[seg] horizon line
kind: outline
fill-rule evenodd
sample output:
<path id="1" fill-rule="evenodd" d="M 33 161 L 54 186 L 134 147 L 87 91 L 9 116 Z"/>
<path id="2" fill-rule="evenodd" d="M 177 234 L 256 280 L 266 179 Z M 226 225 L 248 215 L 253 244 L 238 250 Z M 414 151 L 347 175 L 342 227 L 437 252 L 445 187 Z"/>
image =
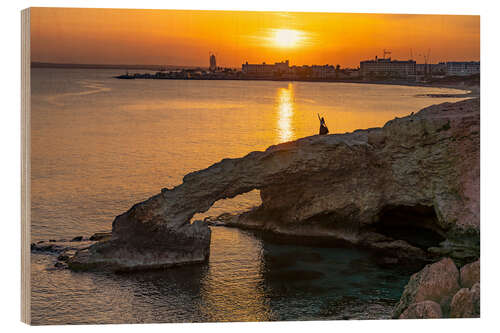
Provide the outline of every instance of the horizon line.
<path id="1" fill-rule="evenodd" d="M 68 68 L 73 67 L 85 67 L 89 68 L 96 67 L 110 67 L 122 69 L 125 67 L 131 67 L 137 69 L 148 69 L 148 67 L 160 68 L 164 67 L 179 68 L 209 68 L 209 65 L 184 65 L 162 64 L 164 65 L 156 64 L 125 64 L 113 63 L 115 64 L 105 63 L 101 64 L 95 63 L 84 63 L 62 62 L 31 61 L 30 62 L 30 66 L 36 68 L 38 64 L 41 67 L 48 67 L 52 66 L 59 67 L 64 67 Z M 444 62 L 458 62 L 455 60 L 442 60 L 434 63 L 436 64 Z M 242 66 L 217 66 L 223 68 L 239 68 Z M 460 62 L 480 62 L 480 58 L 479 60 L 471 60 L 457 61 Z M 316 64 L 307 65 L 304 64 L 300 65 L 293 65 L 289 67 L 298 66 L 311 66 Z M 418 61 L 414 59 L 406 59 L 405 61 L 412 60 L 416 62 Z M 330 65 L 335 66 L 338 64 L 323 64 L 326 65 Z M 268 62 L 260 62 L 254 64 L 259 64 L 266 63 Z M 342 68 L 350 69 L 352 67 L 341 67 Z M 372 59 L 368 59 L 366 60 L 360 60 L 360 61 L 374 60 Z M 242 65 L 246 63 L 243 61 Z M 273 64 L 271 61 L 269 64 Z"/>

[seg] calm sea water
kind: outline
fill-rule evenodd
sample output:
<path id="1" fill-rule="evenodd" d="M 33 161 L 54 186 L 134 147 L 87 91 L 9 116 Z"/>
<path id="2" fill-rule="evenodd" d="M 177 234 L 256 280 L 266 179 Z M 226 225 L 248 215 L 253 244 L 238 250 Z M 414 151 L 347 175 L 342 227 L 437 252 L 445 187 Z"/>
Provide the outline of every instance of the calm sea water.
<path id="1" fill-rule="evenodd" d="M 324 116 L 331 132 L 342 133 L 359 128 L 380 126 L 396 116 L 403 116 L 429 105 L 458 99 L 435 99 L 415 96 L 427 93 L 455 93 L 450 89 L 335 83 L 237 81 L 119 80 L 111 77 L 123 72 L 114 70 L 32 69 L 32 242 L 51 239 L 64 239 L 110 230 L 113 218 L 134 204 L 159 192 L 161 188 L 179 184 L 186 173 L 207 167 L 225 157 L 239 157 L 255 150 L 263 150 L 270 145 L 314 134 L 318 131 L 317 113 Z M 178 268 L 166 271 L 128 274 L 78 273 L 53 268 L 55 255 L 32 254 L 32 319 L 35 324 L 88 323 L 297 320 L 388 317 L 409 276 L 409 272 L 378 267 L 368 253 L 355 249 L 296 246 L 272 242 L 245 231 L 219 227 L 212 229 L 211 257 L 207 265 Z M 258 191 L 253 191 L 234 199 L 218 201 L 209 212 L 196 217 L 243 211 L 260 203 Z"/>

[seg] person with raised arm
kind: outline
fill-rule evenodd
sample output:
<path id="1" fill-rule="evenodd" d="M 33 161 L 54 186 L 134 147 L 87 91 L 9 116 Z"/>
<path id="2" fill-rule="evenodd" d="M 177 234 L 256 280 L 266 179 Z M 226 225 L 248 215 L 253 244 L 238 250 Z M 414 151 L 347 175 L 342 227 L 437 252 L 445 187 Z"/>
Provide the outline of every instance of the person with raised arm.
<path id="1" fill-rule="evenodd" d="M 324 117 L 320 117 L 319 113 L 318 115 L 318 119 L 320 120 L 320 125 L 319 134 L 321 135 L 325 135 L 329 133 L 328 127 L 327 127 L 325 122 Z"/>

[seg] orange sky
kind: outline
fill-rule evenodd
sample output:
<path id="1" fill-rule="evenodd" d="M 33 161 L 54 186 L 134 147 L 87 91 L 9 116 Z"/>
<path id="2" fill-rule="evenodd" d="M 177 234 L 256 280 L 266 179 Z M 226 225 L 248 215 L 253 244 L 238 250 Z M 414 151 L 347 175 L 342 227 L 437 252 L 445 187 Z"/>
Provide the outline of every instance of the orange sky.
<path id="1" fill-rule="evenodd" d="M 347 67 L 359 67 L 359 61 L 382 55 L 383 49 L 392 51 L 391 58 L 408 59 L 412 49 L 413 57 L 419 64 L 424 62 L 423 54 L 430 50 L 431 62 L 447 61 L 480 60 L 480 16 L 352 14 L 260 12 L 138 10 L 55 8 L 31 8 L 31 37 L 32 61 L 66 63 L 192 65 L 208 66 L 208 56 L 210 51 L 216 52 L 218 65 L 240 67 L 243 62 L 258 63 L 265 61 L 269 63 L 289 59 L 291 64 L 340 64 Z"/>

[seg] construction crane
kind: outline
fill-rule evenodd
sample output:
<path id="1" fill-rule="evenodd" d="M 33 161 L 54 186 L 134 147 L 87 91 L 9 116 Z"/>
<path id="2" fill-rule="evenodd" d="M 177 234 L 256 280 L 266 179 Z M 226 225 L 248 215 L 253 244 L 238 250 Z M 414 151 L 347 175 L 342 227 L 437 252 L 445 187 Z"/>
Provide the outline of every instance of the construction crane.
<path id="1" fill-rule="evenodd" d="M 424 60 L 424 76 L 428 76 L 430 62 L 430 55 L 431 49 L 429 48 L 427 52 L 428 53 L 420 54 L 419 52 L 418 57 L 423 56 Z"/>
<path id="2" fill-rule="evenodd" d="M 429 47 L 427 54 L 422 55 L 424 56 L 425 65 L 426 64 L 429 62 L 430 62 L 430 51 L 431 51 Z"/>

